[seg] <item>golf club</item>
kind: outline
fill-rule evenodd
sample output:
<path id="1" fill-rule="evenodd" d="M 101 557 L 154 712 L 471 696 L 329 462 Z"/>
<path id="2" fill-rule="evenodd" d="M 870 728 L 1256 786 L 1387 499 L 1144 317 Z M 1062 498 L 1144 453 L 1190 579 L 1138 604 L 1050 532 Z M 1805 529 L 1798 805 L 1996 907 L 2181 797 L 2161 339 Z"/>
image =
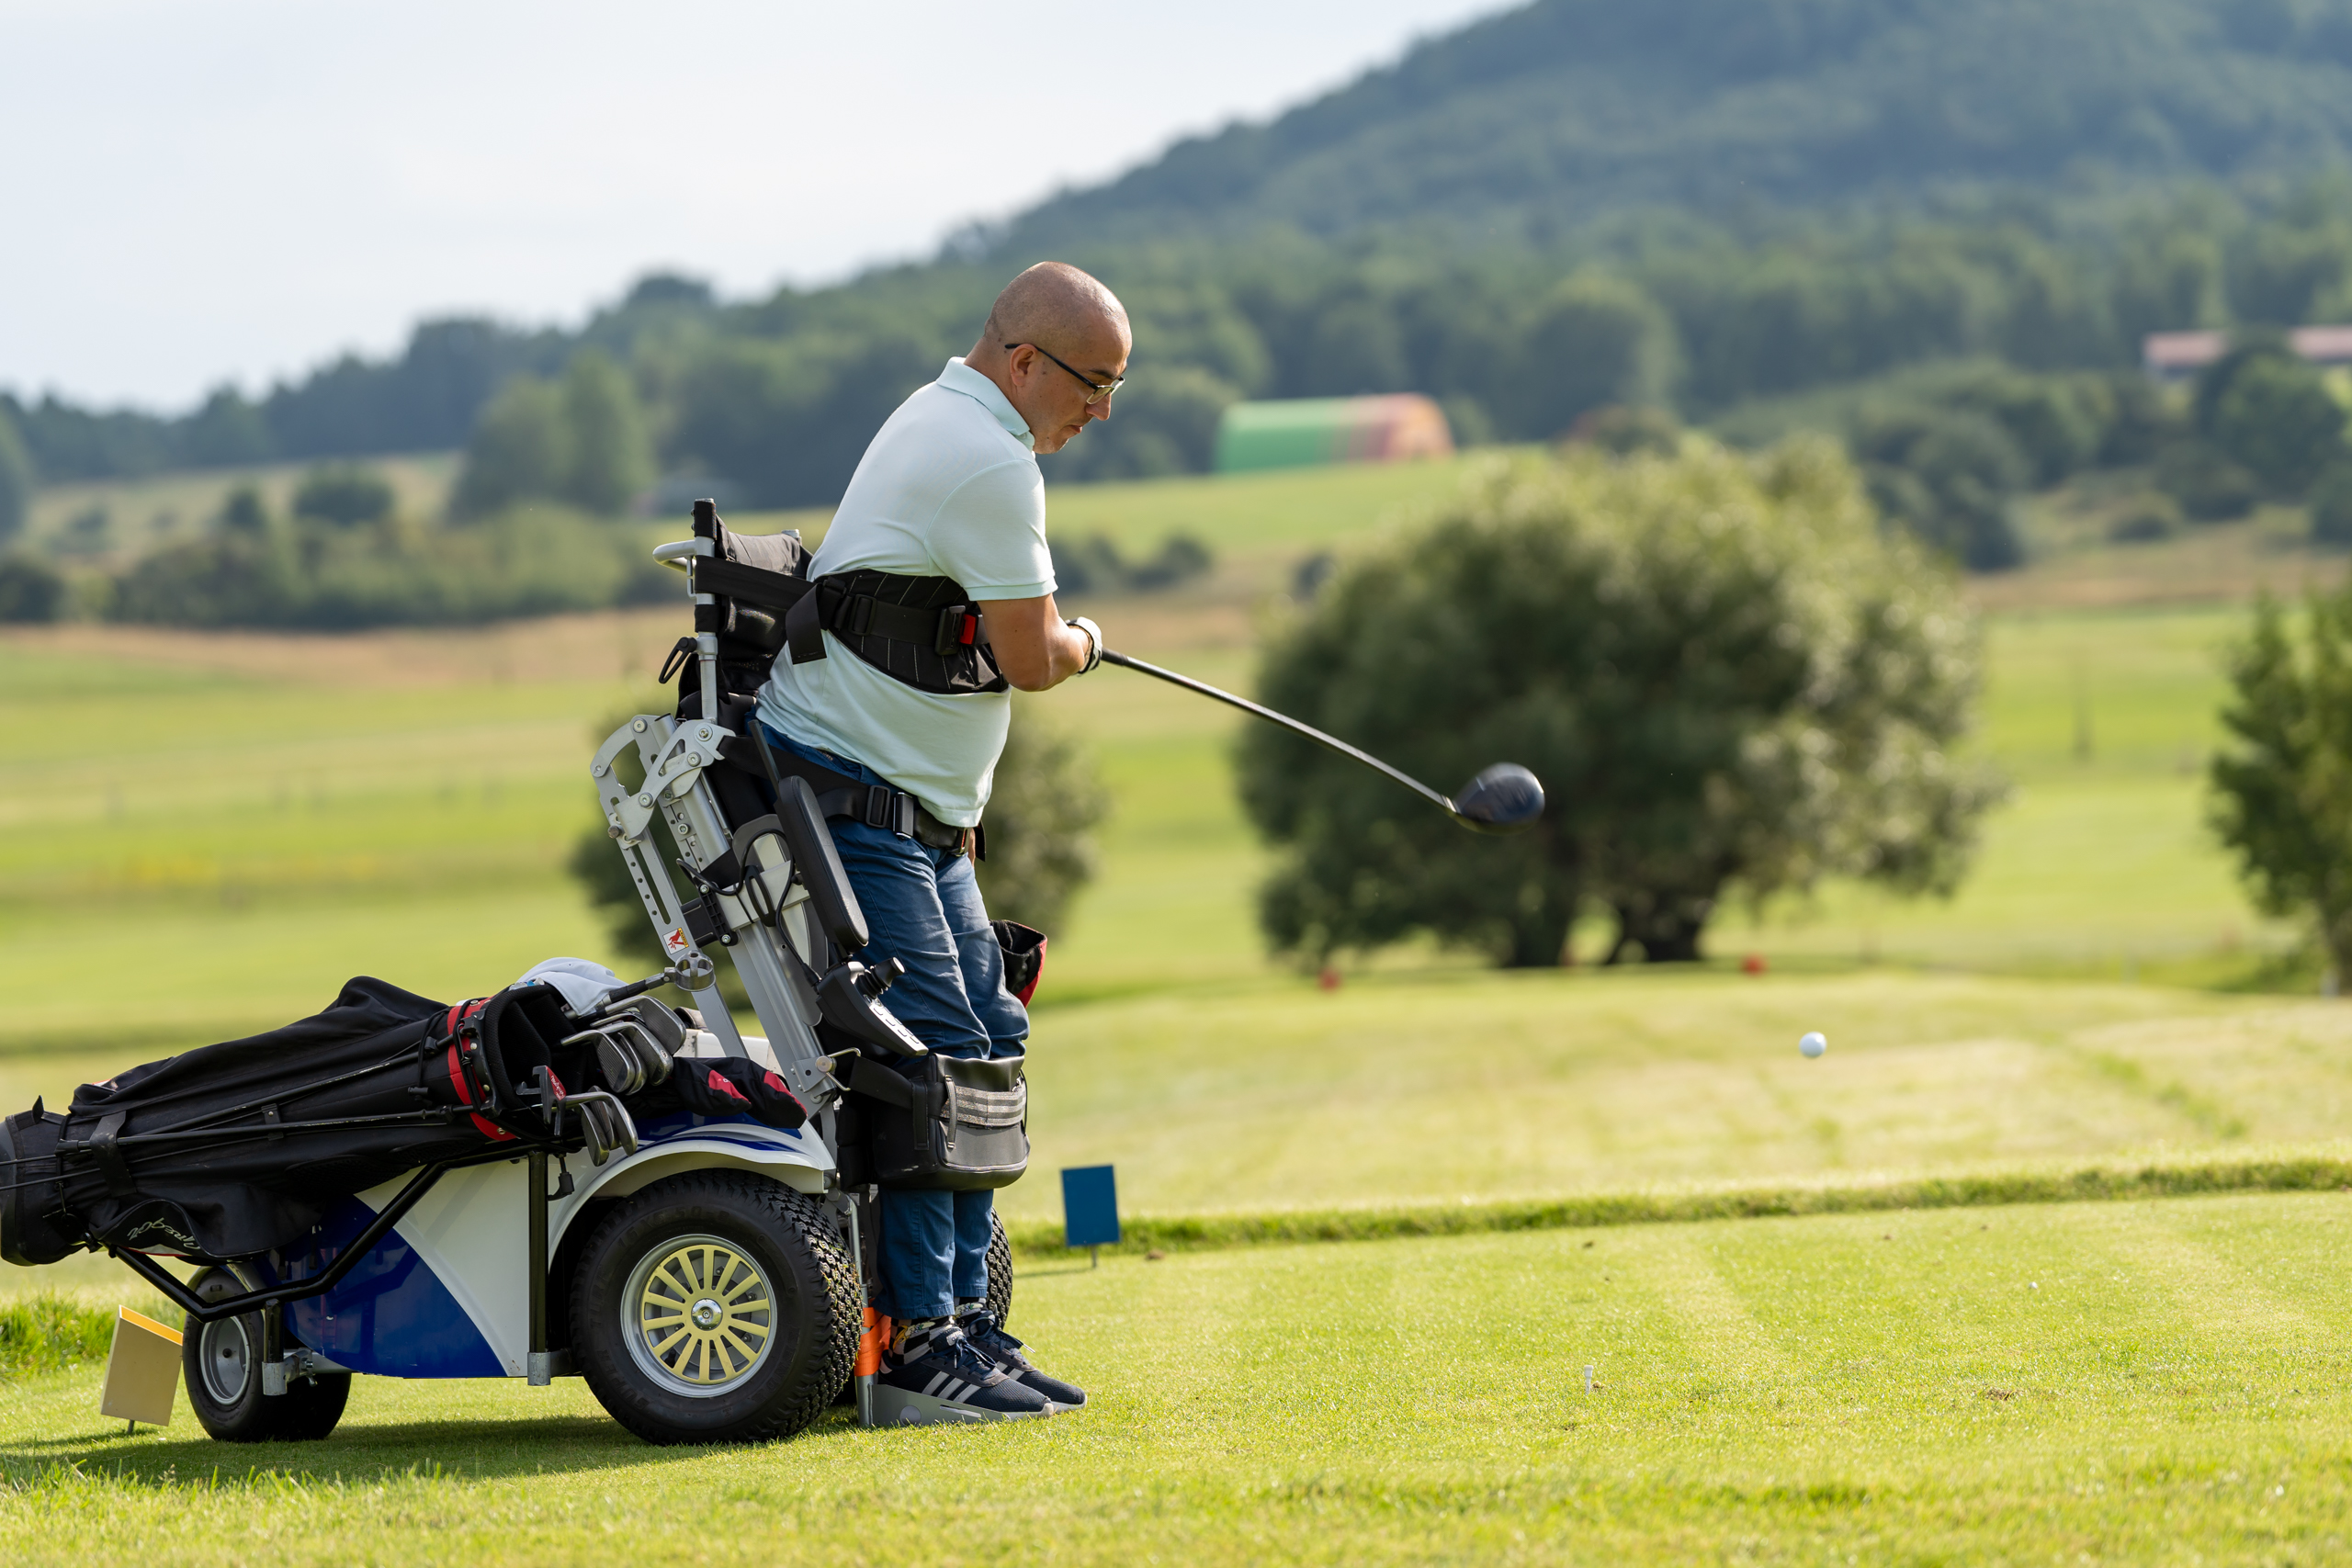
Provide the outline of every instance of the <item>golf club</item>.
<path id="1" fill-rule="evenodd" d="M 1540 781 L 1528 769 L 1514 763 L 1496 763 L 1481 771 L 1463 788 L 1457 798 L 1450 798 L 1385 762 L 1304 723 L 1208 684 L 1105 648 L 1101 654 L 1103 661 L 1138 671 L 1228 705 L 1286 728 L 1330 750 L 1374 770 L 1432 802 L 1473 831 L 1496 835 L 1518 832 L 1533 824 L 1542 812 L 1545 798 Z"/>

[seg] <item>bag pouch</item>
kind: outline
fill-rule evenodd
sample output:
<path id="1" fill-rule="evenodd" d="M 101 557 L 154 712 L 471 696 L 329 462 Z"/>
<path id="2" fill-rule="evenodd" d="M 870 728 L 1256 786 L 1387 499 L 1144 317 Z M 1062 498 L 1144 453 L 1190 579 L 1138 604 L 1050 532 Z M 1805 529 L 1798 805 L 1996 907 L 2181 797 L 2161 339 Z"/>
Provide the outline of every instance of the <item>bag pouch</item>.
<path id="1" fill-rule="evenodd" d="M 1029 1155 L 1024 1055 L 967 1059 L 933 1054 L 903 1064 L 899 1071 L 861 1056 L 852 1069 L 852 1091 L 865 1102 L 862 1119 L 870 1131 L 869 1146 L 873 1178 L 881 1187 L 911 1190 L 976 1190 L 1007 1187 L 1024 1173 Z"/>
<path id="2" fill-rule="evenodd" d="M 989 922 L 1002 954 L 1005 989 L 1025 1007 L 1029 1005 L 1042 976 L 1042 969 L 1048 941 L 1045 933 L 1011 920 L 999 919 Z"/>

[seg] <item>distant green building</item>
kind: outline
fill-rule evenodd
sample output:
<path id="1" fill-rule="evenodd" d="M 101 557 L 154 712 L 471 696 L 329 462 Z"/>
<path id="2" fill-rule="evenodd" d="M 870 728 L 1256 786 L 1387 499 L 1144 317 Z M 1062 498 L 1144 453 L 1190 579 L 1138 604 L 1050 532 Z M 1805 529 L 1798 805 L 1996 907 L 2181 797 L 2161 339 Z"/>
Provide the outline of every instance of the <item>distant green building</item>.
<path id="1" fill-rule="evenodd" d="M 1450 455 L 1454 448 L 1446 417 L 1434 400 L 1416 393 L 1332 399 L 1290 400 L 1238 403 L 1227 408 L 1218 430 L 1215 463 L 1216 472 L 1230 473 L 1351 462 L 1388 461 Z"/>

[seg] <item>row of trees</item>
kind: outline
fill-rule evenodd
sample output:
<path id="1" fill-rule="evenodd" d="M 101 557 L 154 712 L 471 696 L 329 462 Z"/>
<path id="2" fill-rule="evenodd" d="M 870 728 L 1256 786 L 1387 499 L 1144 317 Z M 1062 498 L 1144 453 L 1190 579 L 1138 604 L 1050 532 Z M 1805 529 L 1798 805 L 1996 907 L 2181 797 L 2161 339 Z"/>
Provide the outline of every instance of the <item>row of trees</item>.
<path id="1" fill-rule="evenodd" d="M 607 523 L 554 505 L 519 505 L 459 528 L 397 513 L 390 486 L 366 469 L 339 466 L 314 471 L 296 492 L 292 512 L 280 515 L 251 487 L 233 491 L 201 536 L 157 548 L 110 573 L 83 580 L 78 607 L 62 573 L 28 558 L 12 558 L 13 597 L 0 580 L 0 619 L 56 620 L 75 608 L 113 620 L 200 627 L 354 629 L 376 626 L 461 623 L 675 600 L 678 581 L 646 558 L 639 540 Z"/>
<path id="2" fill-rule="evenodd" d="M 2014 205 L 1957 221 L 1780 215 L 1735 229 L 1682 219 L 1619 225 L 1541 244 L 1401 235 L 1328 243 L 1270 231 L 1229 241 L 1080 247 L 1069 254 L 1117 287 L 1136 318 L 1136 373 L 1114 418 L 1049 467 L 1056 479 L 1124 478 L 1205 468 L 1221 409 L 1235 399 L 1421 390 L 1443 400 L 1464 438 L 1548 439 L 1605 404 L 1653 404 L 1707 420 L 1736 405 L 1952 358 L 1986 357 L 2032 370 L 2129 369 L 2150 330 L 2352 319 L 2352 184 L 2337 179 L 2262 204 L 2211 190 L 2091 209 Z M 817 504 L 837 497 L 866 439 L 899 400 L 967 346 L 994 289 L 1026 255 L 950 255 L 825 289 L 727 306 L 687 279 L 650 277 L 575 333 L 517 333 L 478 321 L 427 323 L 395 360 L 340 362 L 251 404 L 226 391 L 181 421 L 0 400 L 35 474 L 54 481 L 201 463 L 484 444 L 485 485 L 499 494 L 548 493 L 602 509 L 651 466 L 729 479 L 746 501 Z M 591 444 L 609 473 L 571 472 L 586 448 L 561 434 L 582 384 L 625 381 L 632 402 L 607 395 L 602 417 L 620 439 Z M 592 350 L 618 373 L 567 370 Z"/>

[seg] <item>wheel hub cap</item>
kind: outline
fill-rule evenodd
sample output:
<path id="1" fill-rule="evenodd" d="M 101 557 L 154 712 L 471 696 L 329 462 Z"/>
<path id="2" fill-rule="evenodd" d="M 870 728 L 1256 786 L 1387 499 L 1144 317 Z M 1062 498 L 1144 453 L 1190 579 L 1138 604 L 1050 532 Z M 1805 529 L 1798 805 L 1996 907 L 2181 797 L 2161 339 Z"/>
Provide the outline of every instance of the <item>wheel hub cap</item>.
<path id="1" fill-rule="evenodd" d="M 243 1396 L 250 1371 L 252 1351 L 243 1322 L 233 1318 L 203 1325 L 198 1342 L 199 1359 L 208 1391 L 216 1403 L 225 1405 L 233 1404 Z"/>
<path id="2" fill-rule="evenodd" d="M 641 1369 L 673 1392 L 701 1397 L 724 1393 L 746 1381 L 764 1359 L 774 1337 L 775 1313 L 771 1285 L 757 1263 L 731 1244 L 717 1237 L 697 1235 L 660 1243 L 638 1264 L 624 1300 L 629 1350 Z"/>

